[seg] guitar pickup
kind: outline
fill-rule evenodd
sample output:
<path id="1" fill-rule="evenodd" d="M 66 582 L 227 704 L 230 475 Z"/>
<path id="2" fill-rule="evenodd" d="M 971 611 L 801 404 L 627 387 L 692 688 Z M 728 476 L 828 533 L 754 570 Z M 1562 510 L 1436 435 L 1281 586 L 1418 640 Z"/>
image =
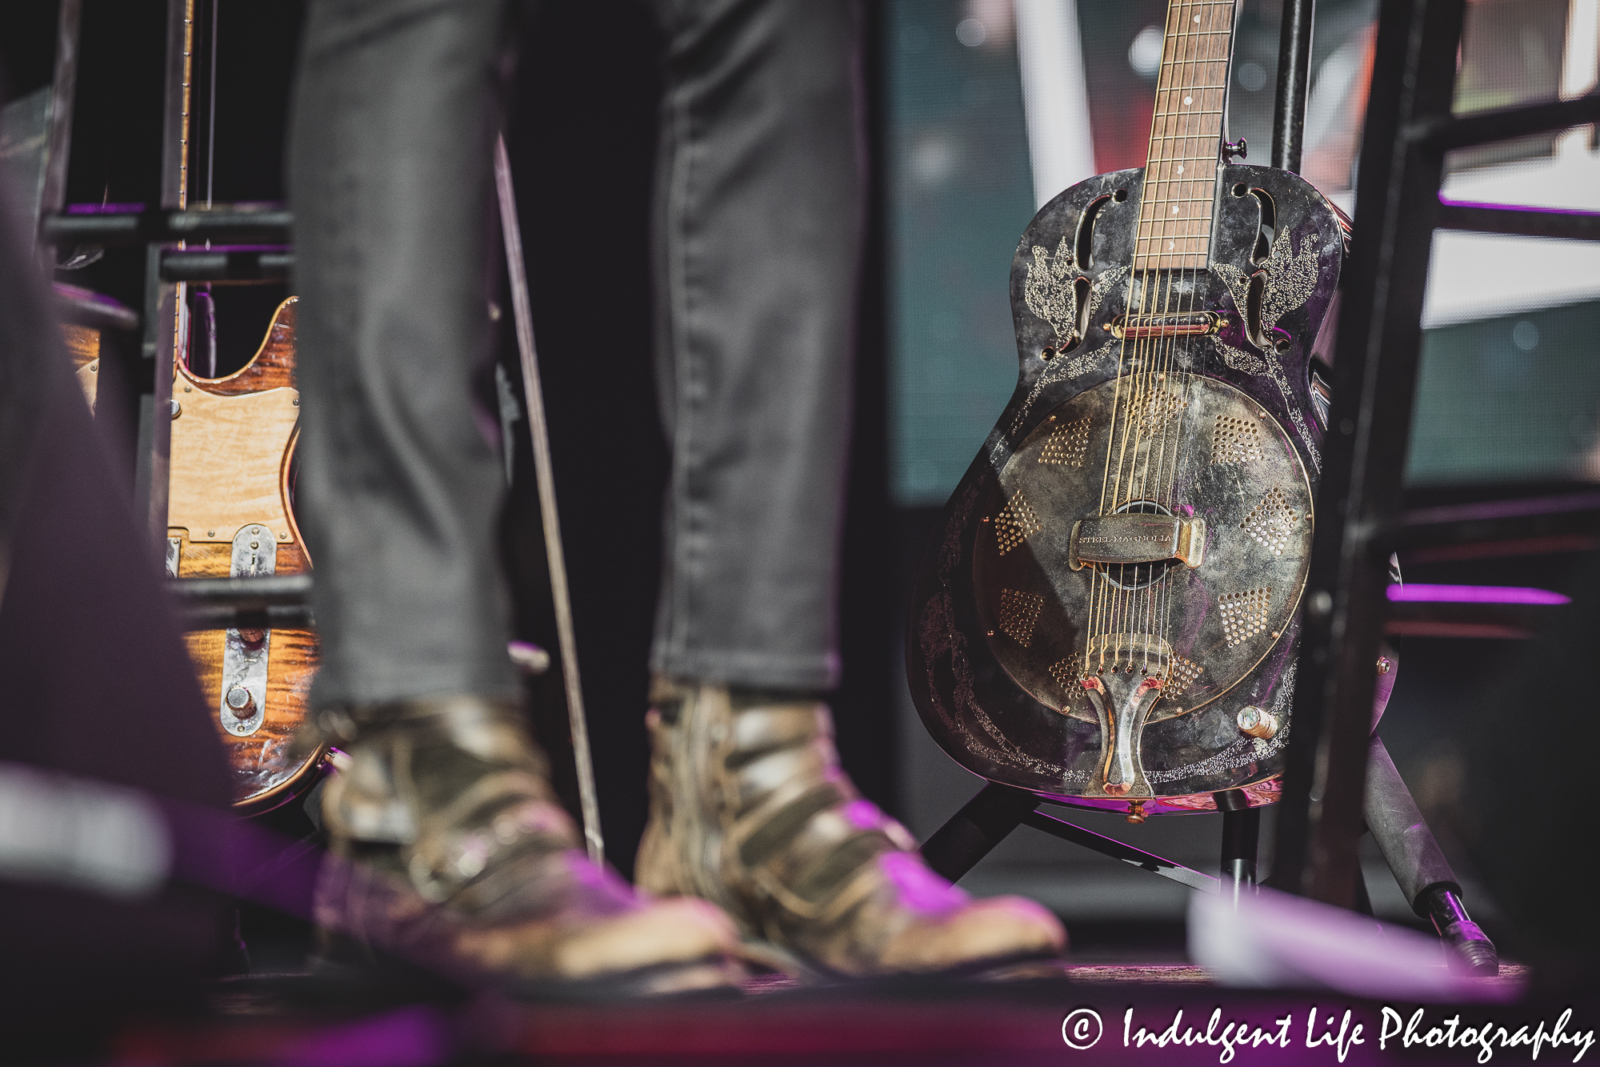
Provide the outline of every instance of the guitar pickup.
<path id="1" fill-rule="evenodd" d="M 1191 312 L 1175 314 L 1138 315 L 1119 315 L 1112 320 L 1109 330 L 1113 338 L 1133 340 L 1166 337 L 1215 335 L 1224 327 L 1224 316 L 1214 312 Z"/>
<path id="2" fill-rule="evenodd" d="M 1072 570 L 1080 570 L 1087 564 L 1121 565 L 1152 563 L 1176 558 L 1192 569 L 1202 565 L 1205 544 L 1205 523 L 1202 517 L 1187 518 L 1153 513 L 1127 512 L 1081 519 L 1075 524 L 1071 533 L 1068 562 Z"/>

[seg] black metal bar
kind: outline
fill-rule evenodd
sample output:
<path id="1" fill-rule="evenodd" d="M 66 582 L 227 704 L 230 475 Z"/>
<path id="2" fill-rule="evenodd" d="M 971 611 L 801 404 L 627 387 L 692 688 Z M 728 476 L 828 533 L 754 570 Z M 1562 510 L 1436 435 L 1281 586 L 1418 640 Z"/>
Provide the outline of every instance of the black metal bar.
<path id="1" fill-rule="evenodd" d="M 300 605 L 308 603 L 312 588 L 312 577 L 308 574 L 253 577 L 216 577 L 169 579 L 167 583 L 169 593 L 188 605 L 227 606 L 237 608 L 259 608 L 273 606 Z"/>
<path id="2" fill-rule="evenodd" d="M 272 605 L 260 608 L 236 608 L 218 605 L 200 604 L 187 609 L 179 618 L 181 628 L 187 631 L 238 629 L 273 629 L 277 628 L 306 629 L 314 628 L 315 620 L 310 607 L 302 605 Z"/>
<path id="3" fill-rule="evenodd" d="M 70 156 L 78 66 L 82 0 L 61 0 L 58 17 L 55 63 L 52 86 L 48 153 L 39 209 L 42 214 L 58 211 L 64 201 L 68 163 Z"/>
<path id="4" fill-rule="evenodd" d="M 1459 881 L 1380 739 L 1374 736 L 1369 743 L 1368 780 L 1365 793 L 1365 820 L 1401 890 L 1416 915 L 1431 919 L 1438 933 L 1451 949 L 1451 965 L 1472 975 L 1492 975 L 1498 973 L 1498 954 L 1492 942 L 1469 917 L 1460 898 Z"/>
<path id="5" fill-rule="evenodd" d="M 1034 810 L 1026 813 L 1021 821 L 1025 825 L 1058 838 L 1089 849 L 1111 858 L 1206 892 L 1220 892 L 1223 884 L 1220 880 L 1109 837 L 1094 832 L 1041 811 Z"/>
<path id="6" fill-rule="evenodd" d="M 1558 551 L 1584 551 L 1600 546 L 1600 491 L 1567 494 L 1407 510 L 1382 536 L 1381 548 L 1400 552 L 1404 561 L 1426 562 Z"/>
<path id="7" fill-rule="evenodd" d="M 1224 886 L 1237 898 L 1243 890 L 1256 884 L 1259 843 L 1260 810 L 1249 805 L 1248 798 L 1242 790 L 1229 790 L 1215 795 L 1216 804 L 1223 815 L 1220 869 Z"/>
<path id="8" fill-rule="evenodd" d="M 300 628 L 315 626 L 309 602 L 312 583 L 310 574 L 293 575 L 247 578 L 230 577 L 175 579 L 167 581 L 169 591 L 179 603 L 182 624 L 186 630 Z"/>
<path id="9" fill-rule="evenodd" d="M 1440 884 L 1459 890 L 1459 881 L 1433 835 L 1380 738 L 1372 737 L 1368 751 L 1368 778 L 1365 791 L 1364 820 L 1408 903 L 1420 917 L 1427 914 L 1422 898 L 1427 889 Z"/>
<path id="10" fill-rule="evenodd" d="M 1346 908 L 1355 902 L 1364 773 L 1379 645 L 1386 612 L 1387 554 L 1374 536 L 1397 517 L 1421 340 L 1420 324 L 1442 169 L 1442 154 L 1418 149 L 1401 132 L 1450 112 L 1464 0 L 1383 0 L 1362 146 L 1355 225 L 1359 234 L 1345 277 L 1334 370 L 1333 401 L 1318 500 L 1318 515 L 1305 601 L 1305 626 L 1276 842 L 1274 885 Z"/>
<path id="11" fill-rule="evenodd" d="M 1558 620 L 1564 609 L 1564 605 L 1464 603 L 1399 602 L 1389 604 L 1383 633 L 1392 636 L 1492 639 L 1531 639 Z"/>
<path id="12" fill-rule="evenodd" d="M 1463 231 L 1578 240 L 1600 240 L 1600 213 L 1524 207 L 1518 208 L 1442 201 L 1438 213 L 1437 228 Z"/>
<path id="13" fill-rule="evenodd" d="M 173 366 L 178 355 L 177 305 L 180 295 L 179 287 L 161 281 L 158 269 L 159 248 L 151 245 L 147 258 L 147 306 L 144 349 L 155 359 L 155 372 L 152 391 L 141 396 L 139 438 L 141 450 L 136 469 L 136 496 L 147 519 L 152 544 L 164 555 L 166 542 L 169 486 Z"/>
<path id="14" fill-rule="evenodd" d="M 254 249 L 211 248 L 199 249 L 167 250 L 162 253 L 160 267 L 162 280 L 170 282 L 262 282 L 288 279 L 293 268 L 294 253 L 284 248 Z"/>
<path id="15" fill-rule="evenodd" d="M 55 282 L 54 288 L 59 316 L 66 322 L 103 330 L 111 330 L 130 334 L 138 332 L 141 320 L 137 312 L 114 299 L 82 288 Z"/>
<path id="16" fill-rule="evenodd" d="M 140 450 L 136 463 L 136 500 L 148 529 L 153 551 L 164 561 L 167 530 L 170 458 L 172 386 L 177 360 L 182 357 L 179 333 L 184 296 L 184 285 L 164 282 L 160 276 L 161 250 L 152 244 L 146 248 L 143 356 L 154 361 L 152 392 L 140 395 L 138 439 Z M 190 32 L 189 7 L 193 0 L 168 0 L 160 207 L 169 211 L 186 208 L 187 139 L 186 135 Z"/>
<path id="17" fill-rule="evenodd" d="M 96 205 L 74 205 L 86 210 L 48 215 L 41 222 L 41 240 L 54 244 L 122 246 L 153 242 L 204 241 L 237 243 L 288 244 L 292 213 L 278 205 L 252 208 L 235 205 L 183 211 L 149 208 L 139 205 L 129 210 L 102 210 Z"/>
<path id="18" fill-rule="evenodd" d="M 1435 153 L 1600 122 L 1600 92 L 1593 92 L 1575 99 L 1522 107 L 1482 111 L 1454 117 L 1447 113 L 1416 117 L 1402 127 L 1404 140 Z"/>
<path id="19" fill-rule="evenodd" d="M 921 846 L 921 852 L 925 861 L 934 872 L 952 882 L 964 875 L 1019 825 L 1041 802 L 1039 797 L 1027 791 L 995 783 L 988 783 Z"/>
<path id="20" fill-rule="evenodd" d="M 1309 85 L 1309 73 L 1315 5 L 1314 0 L 1283 0 L 1271 163 L 1272 167 L 1299 172 L 1302 160 L 1304 119 Z"/>

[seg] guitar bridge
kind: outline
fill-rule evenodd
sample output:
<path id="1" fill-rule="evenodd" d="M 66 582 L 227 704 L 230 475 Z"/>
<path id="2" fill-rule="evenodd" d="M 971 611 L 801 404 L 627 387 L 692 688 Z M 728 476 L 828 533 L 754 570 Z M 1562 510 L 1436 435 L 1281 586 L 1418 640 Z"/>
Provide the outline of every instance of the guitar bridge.
<path id="1" fill-rule="evenodd" d="M 1137 315 L 1120 315 L 1113 319 L 1108 330 L 1114 338 L 1121 340 L 1132 340 L 1169 337 L 1214 335 L 1220 332 L 1225 323 L 1224 316 L 1213 312 L 1192 312 L 1177 314 Z"/>

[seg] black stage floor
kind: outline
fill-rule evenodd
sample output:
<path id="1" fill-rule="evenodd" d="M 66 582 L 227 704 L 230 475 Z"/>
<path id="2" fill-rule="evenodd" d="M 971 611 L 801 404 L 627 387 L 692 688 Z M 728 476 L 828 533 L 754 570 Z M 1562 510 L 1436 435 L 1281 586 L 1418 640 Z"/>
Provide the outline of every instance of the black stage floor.
<path id="1" fill-rule="evenodd" d="M 482 997 L 420 1001 L 298 975 L 266 975 L 223 981 L 212 988 L 204 1011 L 96 1022 L 97 1036 L 52 1044 L 39 1032 L 6 1055 L 125 1065 L 283 1064 L 418 1067 L 436 1063 L 683 1064 L 1054 1064 L 1073 1063 L 1248 1064 L 1479 1063 L 1480 1048 L 1426 1044 L 1426 1033 L 1457 1015 L 1463 1026 L 1543 1022 L 1552 1030 L 1572 998 L 1528 993 L 1528 969 L 1508 965 L 1500 978 L 1483 980 L 1484 1003 L 1451 1006 L 1365 1000 L 1332 993 L 1222 989 L 1202 969 L 1182 963 L 1057 965 L 1011 981 L 912 979 L 804 986 L 779 976 L 753 980 L 744 995 L 682 1000 L 534 1003 Z M 1597 1002 L 1590 996 L 1566 1027 L 1593 1030 Z M 1575 1048 L 1544 1045 L 1546 1062 L 1572 1063 Z M 1497 1063 L 1523 1062 L 1527 1048 L 1508 1048 L 1492 1057 Z M 1401 1018 L 1412 1026 L 1412 1047 L 1406 1048 Z"/>

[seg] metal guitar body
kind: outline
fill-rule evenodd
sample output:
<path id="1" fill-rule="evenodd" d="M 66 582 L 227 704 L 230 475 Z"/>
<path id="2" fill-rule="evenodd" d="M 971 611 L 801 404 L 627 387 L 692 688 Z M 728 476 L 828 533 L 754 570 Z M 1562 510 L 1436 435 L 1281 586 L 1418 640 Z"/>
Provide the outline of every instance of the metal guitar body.
<path id="1" fill-rule="evenodd" d="M 1309 184 L 1290 172 L 1239 165 L 1219 167 L 1207 268 L 1154 273 L 1132 267 L 1144 171 L 1128 170 L 1095 177 L 1063 192 L 1038 212 L 1019 242 L 1009 285 L 1021 366 L 1016 391 L 947 505 L 919 571 L 910 612 L 907 649 L 910 683 L 922 720 L 949 756 L 978 775 L 1075 805 L 1144 814 L 1215 809 L 1214 792 L 1242 788 L 1256 805 L 1275 800 L 1287 736 L 1323 427 L 1313 397 L 1309 355 L 1338 280 L 1347 235 L 1336 212 Z"/>

